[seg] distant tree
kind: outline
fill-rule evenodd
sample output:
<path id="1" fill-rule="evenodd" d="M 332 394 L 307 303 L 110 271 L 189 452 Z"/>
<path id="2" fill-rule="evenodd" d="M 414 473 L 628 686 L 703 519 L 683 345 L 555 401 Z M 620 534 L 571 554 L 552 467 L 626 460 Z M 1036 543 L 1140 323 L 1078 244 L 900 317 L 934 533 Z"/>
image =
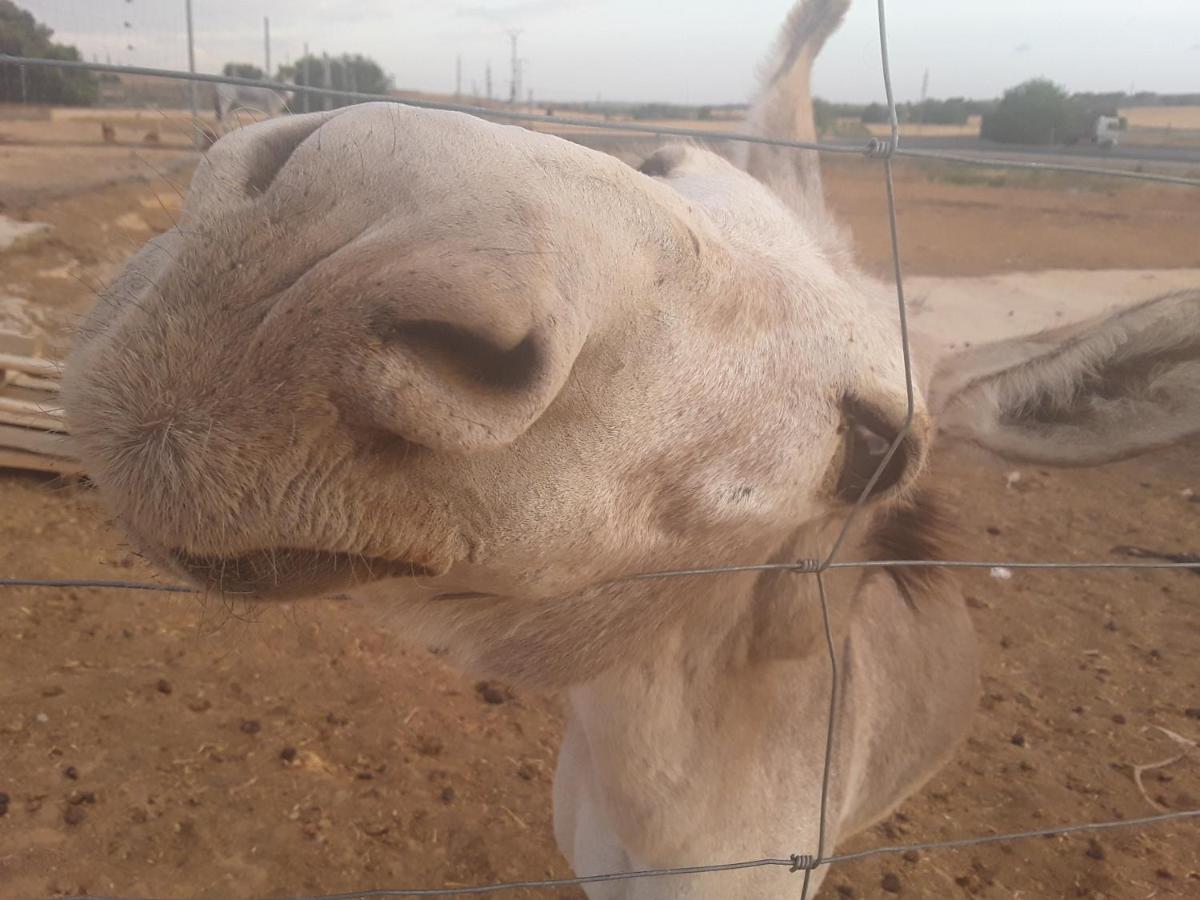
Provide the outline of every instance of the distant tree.
<path id="1" fill-rule="evenodd" d="M 251 63 L 230 62 L 223 65 L 222 74 L 226 76 L 244 78 L 258 80 L 263 80 L 265 76 L 264 71 Z"/>
<path id="2" fill-rule="evenodd" d="M 97 81 L 90 73 L 76 70 L 63 70 L 14 64 L 0 64 L 0 102 L 29 102 L 62 105 L 85 106 L 94 104 L 98 93 Z M 54 32 L 10 0 L 0 0 L 0 53 L 38 58 L 77 61 L 81 58 L 76 47 L 54 43 L 51 39 Z"/>
<path id="3" fill-rule="evenodd" d="M 393 87 L 391 80 L 378 63 L 364 56 L 346 54 L 341 56 L 328 58 L 328 74 L 324 57 L 313 55 L 302 57 L 290 66 L 280 67 L 278 79 L 300 85 L 371 94 L 387 94 Z M 317 96 L 310 96 L 306 104 L 301 94 L 292 105 L 296 110 L 335 108 L 359 102 L 348 98 Z"/>
<path id="4" fill-rule="evenodd" d="M 889 122 L 890 118 L 888 108 L 882 104 L 876 102 L 867 105 L 863 110 L 861 114 L 861 120 L 863 124 L 884 124 Z"/>
<path id="5" fill-rule="evenodd" d="M 984 139 L 1007 143 L 1045 145 L 1074 142 L 1086 132 L 1086 114 L 1082 105 L 1071 98 L 1063 88 L 1049 80 L 1040 78 L 1027 81 L 1007 91 L 994 109 L 983 118 L 981 132 Z"/>

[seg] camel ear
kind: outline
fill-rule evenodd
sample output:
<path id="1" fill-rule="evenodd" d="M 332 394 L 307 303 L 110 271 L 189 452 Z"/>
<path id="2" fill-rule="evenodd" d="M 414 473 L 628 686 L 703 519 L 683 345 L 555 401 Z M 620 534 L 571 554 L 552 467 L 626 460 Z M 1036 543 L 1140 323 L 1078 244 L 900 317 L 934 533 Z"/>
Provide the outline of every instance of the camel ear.
<path id="1" fill-rule="evenodd" d="M 811 142 L 817 140 L 811 92 L 811 71 L 815 59 L 828 38 L 838 29 L 851 0 L 799 0 L 793 6 L 779 34 L 774 48 L 762 65 L 761 87 L 751 107 L 748 124 L 753 134 L 777 140 Z M 806 217 L 819 215 L 825 210 L 817 152 L 752 143 L 741 148 L 743 169 L 767 186 L 795 211 Z"/>
<path id="2" fill-rule="evenodd" d="M 1163 296 L 1092 320 L 1031 336 L 985 344 L 943 359 L 931 375 L 929 404 L 941 430 L 949 437 L 969 440 L 1012 460 L 1068 466 L 1094 465 L 1136 455 L 1200 433 L 1200 290 L 1189 290 Z"/>

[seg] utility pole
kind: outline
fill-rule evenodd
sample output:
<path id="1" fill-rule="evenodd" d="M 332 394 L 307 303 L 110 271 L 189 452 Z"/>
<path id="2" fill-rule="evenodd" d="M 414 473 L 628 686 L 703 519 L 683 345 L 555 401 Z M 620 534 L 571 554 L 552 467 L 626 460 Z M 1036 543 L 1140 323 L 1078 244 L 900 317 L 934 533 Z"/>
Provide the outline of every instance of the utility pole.
<path id="1" fill-rule="evenodd" d="M 462 56 L 459 54 L 456 61 L 456 75 L 455 100 L 457 101 L 461 100 L 462 88 Z"/>
<path id="2" fill-rule="evenodd" d="M 507 31 L 511 44 L 511 70 L 510 93 L 510 105 L 516 106 L 521 95 L 520 72 L 520 61 L 518 55 L 518 38 L 522 32 L 518 29 Z"/>
<path id="3" fill-rule="evenodd" d="M 322 56 L 323 60 L 323 86 L 328 90 L 333 88 L 331 63 L 327 52 L 323 52 Z M 322 109 L 327 110 L 331 108 L 329 104 L 334 100 L 330 95 L 326 94 L 322 98 Z"/>
<path id="4" fill-rule="evenodd" d="M 194 75 L 195 71 L 194 36 L 192 9 L 192 0 L 185 0 L 185 7 L 189 72 Z M 195 80 L 189 80 L 189 89 L 190 111 L 194 123 L 197 118 L 197 97 L 196 84 Z M 196 140 L 199 141 L 199 132 L 196 130 Z"/>
<path id="5" fill-rule="evenodd" d="M 311 86 L 310 69 L 310 62 L 309 45 L 305 41 L 303 45 L 302 68 L 302 84 L 306 86 Z M 306 89 L 303 93 L 303 111 L 307 114 L 310 110 L 310 93 Z"/>
<path id="6" fill-rule="evenodd" d="M 272 80 L 271 54 L 270 25 L 269 17 L 264 17 L 264 44 L 265 66 L 265 80 Z"/>

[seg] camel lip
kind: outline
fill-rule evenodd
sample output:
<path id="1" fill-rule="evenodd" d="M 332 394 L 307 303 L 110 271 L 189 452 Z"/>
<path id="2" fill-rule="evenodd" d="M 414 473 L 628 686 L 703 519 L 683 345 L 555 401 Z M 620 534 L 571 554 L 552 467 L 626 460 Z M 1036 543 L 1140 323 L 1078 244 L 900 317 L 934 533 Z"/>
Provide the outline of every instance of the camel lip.
<path id="1" fill-rule="evenodd" d="M 230 556 L 197 554 L 177 549 L 169 551 L 170 560 L 193 584 L 207 591 L 250 595 L 255 599 L 296 599 L 315 596 L 387 579 L 431 577 L 437 573 L 415 562 L 345 552 L 285 547 L 275 547 Z"/>

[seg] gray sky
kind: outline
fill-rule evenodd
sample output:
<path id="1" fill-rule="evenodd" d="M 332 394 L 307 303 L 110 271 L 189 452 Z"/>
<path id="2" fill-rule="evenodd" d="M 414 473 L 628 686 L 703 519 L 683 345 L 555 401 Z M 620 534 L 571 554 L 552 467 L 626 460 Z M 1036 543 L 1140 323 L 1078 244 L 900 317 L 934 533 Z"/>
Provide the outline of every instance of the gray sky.
<path id="1" fill-rule="evenodd" d="M 228 59 L 262 62 L 262 16 L 271 17 L 274 63 L 299 56 L 306 40 L 314 52 L 360 52 L 377 59 L 402 87 L 439 92 L 453 92 L 456 55 L 462 54 L 464 91 L 483 86 L 485 65 L 491 61 L 496 95 L 508 95 L 509 43 L 504 30 L 521 27 L 520 54 L 526 61 L 525 83 L 538 97 L 565 100 L 613 99 L 713 103 L 742 101 L 751 93 L 755 68 L 790 4 L 790 0 L 312 0 L 194 0 L 198 69 L 215 72 Z M 895 86 L 900 100 L 918 98 L 925 69 L 930 71 L 929 95 L 989 97 L 1030 76 L 1047 76 L 1074 90 L 1200 91 L 1200 0 L 891 0 L 888 6 L 890 43 Z M 183 0 L 16 0 L 88 56 L 143 65 L 186 68 Z M 874 2 L 858 0 L 816 67 L 815 90 L 833 100 L 866 101 L 882 98 Z"/>

